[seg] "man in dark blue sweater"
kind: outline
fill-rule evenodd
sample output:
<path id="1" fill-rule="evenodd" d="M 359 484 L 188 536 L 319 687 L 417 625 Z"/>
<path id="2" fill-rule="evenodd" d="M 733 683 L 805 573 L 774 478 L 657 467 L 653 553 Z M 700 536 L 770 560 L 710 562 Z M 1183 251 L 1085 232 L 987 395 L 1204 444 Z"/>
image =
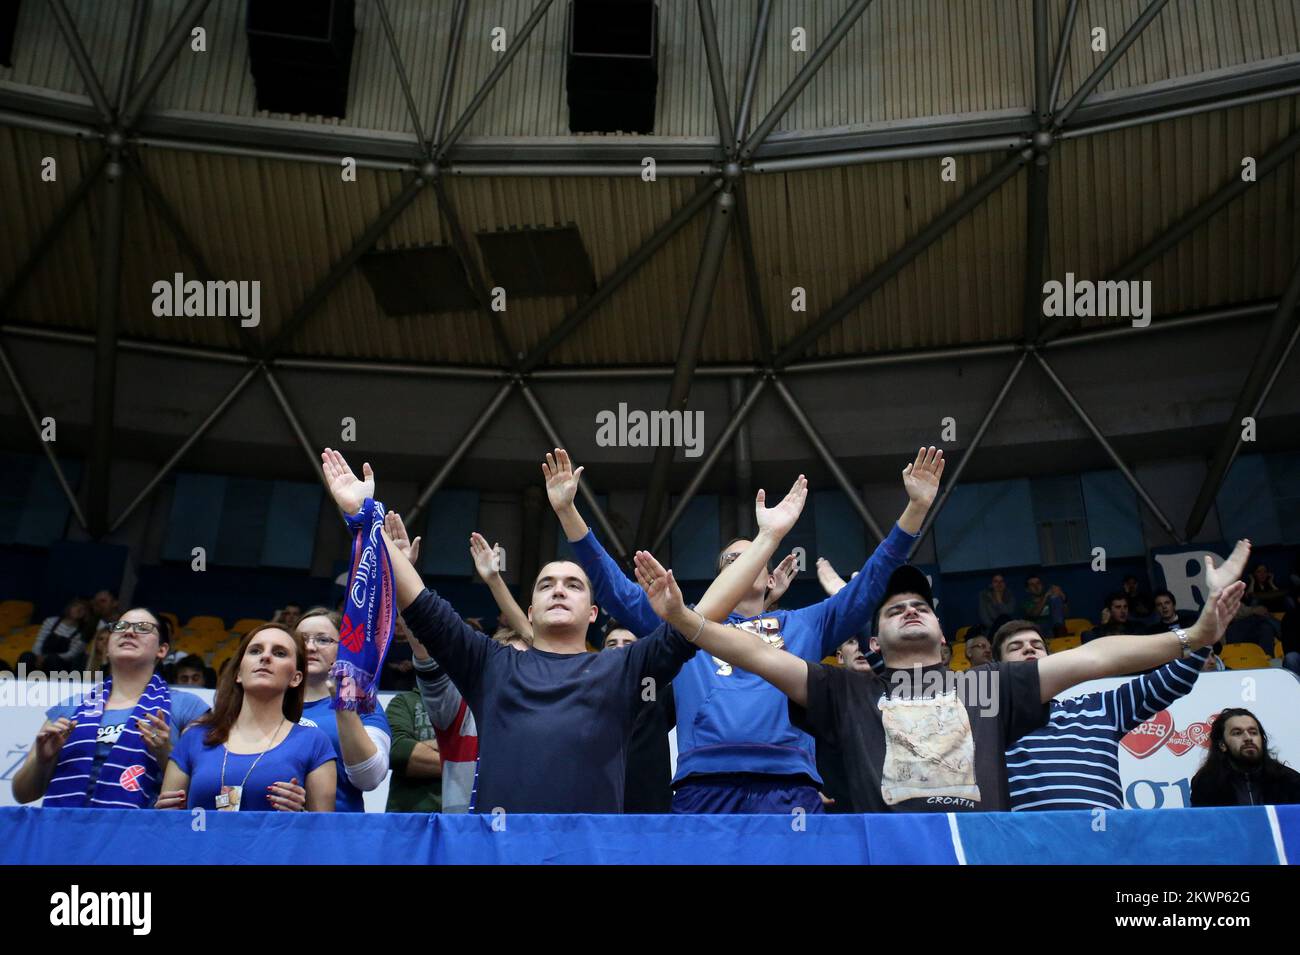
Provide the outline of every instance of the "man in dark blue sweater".
<path id="1" fill-rule="evenodd" d="M 452 679 L 478 720 L 479 770 L 469 811 L 615 813 L 623 811 L 628 738 L 645 699 L 668 684 L 697 649 L 665 625 L 630 646 L 593 654 L 586 651 L 586 630 L 597 614 L 586 574 L 573 562 L 555 561 L 540 568 L 527 612 L 535 638 L 530 652 L 520 653 L 469 627 L 446 600 L 426 588 L 404 552 L 385 532 L 396 584 L 397 604 L 410 630 Z M 368 464 L 363 467 L 364 479 L 358 479 L 339 453 L 327 449 L 322 456 L 327 486 L 344 514 L 358 513 L 365 499 L 374 497 L 374 475 Z"/>
<path id="2" fill-rule="evenodd" d="M 677 717 L 678 764 L 674 781 L 673 811 L 693 813 L 756 813 L 823 812 L 813 738 L 790 722 L 786 697 L 769 682 L 706 653 L 698 653 L 683 669 L 673 686 Z M 731 541 L 721 556 L 721 572 L 695 607 L 703 617 L 735 627 L 756 643 L 778 647 L 808 661 L 819 661 L 866 628 L 892 571 L 904 562 L 937 491 L 943 468 L 943 451 L 924 447 L 901 472 L 908 503 L 897 523 L 849 584 L 825 601 L 798 610 L 765 610 L 770 587 L 769 561 L 781 539 L 793 527 L 804 504 L 808 485 L 801 474 L 783 501 L 769 508 L 762 490 L 756 495 L 756 538 Z M 592 580 L 599 603 L 636 634 L 652 633 L 662 625 L 640 587 L 628 579 L 584 523 L 574 504 L 582 468 L 574 469 L 565 450 L 556 449 L 543 466 L 549 499 L 581 565 Z"/>

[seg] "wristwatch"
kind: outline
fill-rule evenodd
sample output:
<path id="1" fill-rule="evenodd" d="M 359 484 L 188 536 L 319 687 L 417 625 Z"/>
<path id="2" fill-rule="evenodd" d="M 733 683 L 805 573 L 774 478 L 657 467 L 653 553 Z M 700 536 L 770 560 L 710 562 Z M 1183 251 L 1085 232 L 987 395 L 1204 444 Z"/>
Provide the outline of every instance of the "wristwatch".
<path id="1" fill-rule="evenodd" d="M 1187 632 L 1180 627 L 1171 627 L 1172 631 L 1178 638 L 1182 647 L 1182 658 L 1188 658 L 1195 652 L 1191 645 Z"/>

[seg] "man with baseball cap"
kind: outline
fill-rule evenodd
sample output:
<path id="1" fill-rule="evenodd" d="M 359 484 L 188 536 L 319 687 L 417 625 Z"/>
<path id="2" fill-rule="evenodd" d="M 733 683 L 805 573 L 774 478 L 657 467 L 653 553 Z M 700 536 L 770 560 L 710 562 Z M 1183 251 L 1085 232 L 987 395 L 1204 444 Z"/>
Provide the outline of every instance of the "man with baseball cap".
<path id="1" fill-rule="evenodd" d="M 1009 799 L 1004 753 L 1015 740 L 1048 722 L 1047 702 L 1070 687 L 1085 680 L 1149 669 L 1218 641 L 1239 605 L 1245 584 L 1239 582 L 1213 590 L 1197 623 L 1183 634 L 1108 637 L 1040 660 L 989 664 L 956 675 L 942 665 L 940 651 L 943 635 L 934 608 L 929 582 L 917 568 L 904 564 L 891 574 L 875 617 L 876 634 L 869 643 L 885 657 L 884 674 L 811 663 L 732 628 L 715 624 L 686 607 L 674 578 L 649 553 L 637 552 L 636 575 L 657 614 L 690 641 L 718 658 L 762 677 L 789 696 L 791 720 L 843 750 L 852 804 L 860 812 L 1007 810 Z"/>

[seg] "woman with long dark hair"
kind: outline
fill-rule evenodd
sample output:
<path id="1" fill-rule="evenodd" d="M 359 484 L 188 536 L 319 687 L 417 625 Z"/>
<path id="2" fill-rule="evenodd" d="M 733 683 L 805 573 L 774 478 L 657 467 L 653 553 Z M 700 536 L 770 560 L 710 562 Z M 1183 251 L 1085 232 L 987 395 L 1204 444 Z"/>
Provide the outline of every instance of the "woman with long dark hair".
<path id="1" fill-rule="evenodd" d="M 1276 759 L 1269 749 L 1267 734 L 1256 716 L 1245 708 L 1226 708 L 1217 715 L 1212 726 L 1208 750 L 1204 762 L 1191 781 L 1191 806 L 1273 805 L 1300 802 L 1300 774 Z"/>
<path id="2" fill-rule="evenodd" d="M 299 725 L 303 709 L 306 652 L 302 639 L 274 623 L 252 629 L 243 637 L 230 668 L 226 670 L 217 689 L 213 710 L 180 738 L 167 768 L 158 808 L 201 808 L 222 811 L 333 811 L 335 802 L 334 752 L 327 737 L 317 728 Z"/>
<path id="3" fill-rule="evenodd" d="M 169 688 L 156 669 L 169 652 L 171 639 L 168 621 L 144 607 L 128 610 L 106 630 L 107 656 L 113 673 L 84 697 L 49 708 L 46 720 L 13 782 L 14 799 L 23 804 L 44 796 L 44 806 L 71 807 L 149 808 L 157 796 L 175 739 L 208 709 L 198 696 Z"/>

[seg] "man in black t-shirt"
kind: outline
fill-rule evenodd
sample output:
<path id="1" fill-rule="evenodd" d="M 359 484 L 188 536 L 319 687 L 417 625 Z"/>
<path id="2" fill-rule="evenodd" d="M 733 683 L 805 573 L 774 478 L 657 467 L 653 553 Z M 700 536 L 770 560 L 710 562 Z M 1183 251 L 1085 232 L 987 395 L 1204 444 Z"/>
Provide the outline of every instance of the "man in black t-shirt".
<path id="1" fill-rule="evenodd" d="M 1245 584 L 1223 582 L 1207 556 L 1207 578 L 1214 583 L 1205 610 L 1190 630 L 1153 636 L 1114 636 L 1032 662 L 993 663 L 956 674 L 941 664 L 942 631 L 934 611 L 930 585 L 919 569 L 905 564 L 892 573 L 875 619 L 877 632 L 869 648 L 882 654 L 887 668 L 882 675 L 811 663 L 742 631 L 713 624 L 685 606 L 674 578 L 647 552 L 636 553 L 636 574 L 657 614 L 683 636 L 716 657 L 763 677 L 789 696 L 792 722 L 842 750 L 853 809 L 862 812 L 1007 810 L 1008 800 L 1004 752 L 1017 738 L 1047 722 L 1049 700 L 1082 681 L 1151 668 L 1218 641 L 1239 605 Z"/>

